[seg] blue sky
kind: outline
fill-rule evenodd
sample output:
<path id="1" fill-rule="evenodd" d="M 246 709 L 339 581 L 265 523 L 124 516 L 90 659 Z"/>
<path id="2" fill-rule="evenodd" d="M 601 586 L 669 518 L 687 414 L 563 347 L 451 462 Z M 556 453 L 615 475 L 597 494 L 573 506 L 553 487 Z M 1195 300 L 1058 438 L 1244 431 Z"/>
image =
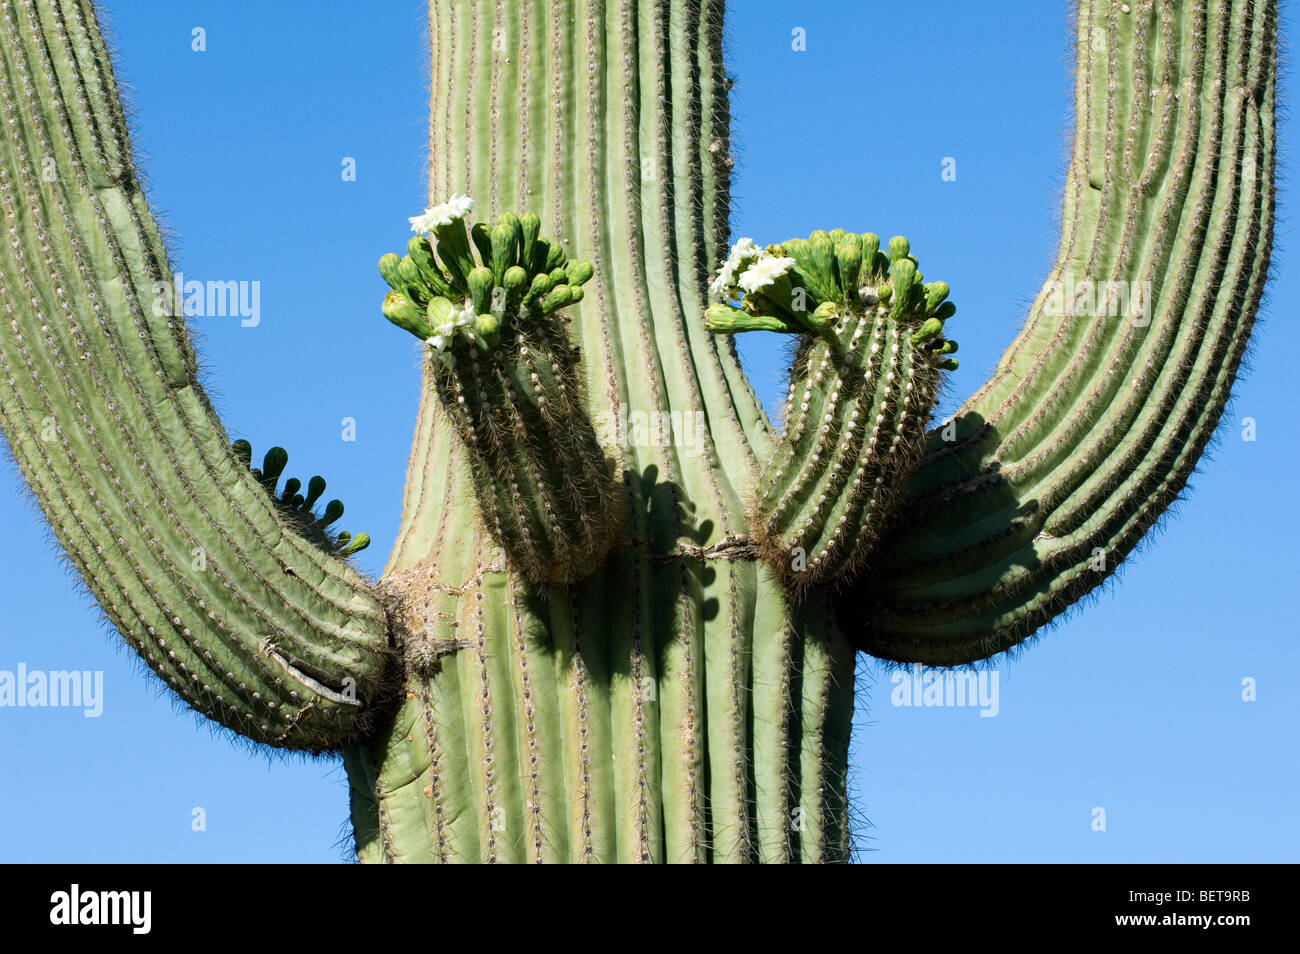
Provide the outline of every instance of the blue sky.
<path id="1" fill-rule="evenodd" d="M 890 673 L 865 658 L 852 768 L 866 861 L 1300 861 L 1300 769 L 1294 756 L 1300 719 L 1300 630 L 1290 603 L 1300 551 L 1288 501 L 1300 456 L 1291 404 L 1298 396 L 1283 326 L 1300 300 L 1292 262 L 1291 186 L 1284 181 L 1272 282 L 1250 365 L 1191 493 L 1123 572 L 1121 581 L 1013 661 L 998 660 L 998 710 L 891 706 Z M 198 321 L 207 382 L 233 436 L 289 448 L 291 474 L 323 473 L 347 506 L 346 526 L 376 538 L 360 564 L 377 575 L 394 535 L 419 383 L 414 351 L 379 317 L 375 258 L 404 239 L 407 217 L 424 207 L 424 15 L 421 3 L 107 1 L 153 206 L 170 233 L 175 267 L 190 274 L 261 281 L 261 324 L 251 329 L 228 317 Z M 768 242 L 833 226 L 908 235 L 927 272 L 952 285 L 962 360 L 940 409 L 950 411 L 986 377 L 1017 328 L 1052 259 L 1071 112 L 1067 2 L 783 3 L 736 0 L 728 16 L 737 160 L 734 232 Z M 346 786 L 339 763 L 255 753 L 177 710 L 75 588 L 8 463 L 0 480 L 0 579 L 5 580 L 0 668 L 103 670 L 105 703 L 99 719 L 62 709 L 1 709 L 0 861 L 338 861 L 346 828 Z M 770 406 L 780 393 L 784 358 L 772 336 L 750 336 L 742 348 L 752 380 Z M 1282 172 L 1292 171 L 1290 119 L 1280 129 Z M 342 158 L 356 158 L 357 181 L 341 181 Z M 206 29 L 207 52 L 191 51 L 193 27 Z M 1241 418 L 1256 419 L 1256 441 L 1241 440 Z M 1256 679 L 1257 701 L 1242 701 L 1242 679 Z M 206 811 L 207 831 L 190 830 L 194 808 Z M 356 441 L 342 441 L 343 418 L 356 419 Z M 945 157 L 956 160 L 956 181 L 940 177 Z M 1105 809 L 1106 831 L 1093 831 L 1095 808 Z M 791 49 L 794 29 L 804 30 L 806 50 Z M 1281 98 L 1295 99 L 1289 74 Z"/>

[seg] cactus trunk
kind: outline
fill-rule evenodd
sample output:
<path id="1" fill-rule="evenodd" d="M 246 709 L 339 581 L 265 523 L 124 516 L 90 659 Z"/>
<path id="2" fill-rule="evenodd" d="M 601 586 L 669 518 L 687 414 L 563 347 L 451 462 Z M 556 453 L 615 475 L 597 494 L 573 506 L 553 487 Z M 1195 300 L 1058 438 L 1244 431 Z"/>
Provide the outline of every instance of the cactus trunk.
<path id="1" fill-rule="evenodd" d="M 709 273 L 727 242 L 727 102 L 721 54 L 722 4 L 674 1 L 657 3 L 432 3 L 429 13 L 433 52 L 430 200 L 466 191 L 481 210 L 536 209 L 544 232 L 596 267 L 569 332 L 583 359 L 589 413 L 615 457 L 626 510 L 616 554 L 583 582 L 569 586 L 534 585 L 512 568 L 472 507 L 476 486 L 463 442 L 437 398 L 433 365 L 426 375 L 409 470 L 403 524 L 382 584 L 395 605 L 408 672 L 407 696 L 390 730 L 346 753 L 360 858 L 398 861 L 826 861 L 847 857 L 847 745 L 852 709 L 853 655 L 820 598 L 788 611 L 783 590 L 745 541 L 744 497 L 770 431 L 727 340 L 714 338 L 700 324 Z"/>

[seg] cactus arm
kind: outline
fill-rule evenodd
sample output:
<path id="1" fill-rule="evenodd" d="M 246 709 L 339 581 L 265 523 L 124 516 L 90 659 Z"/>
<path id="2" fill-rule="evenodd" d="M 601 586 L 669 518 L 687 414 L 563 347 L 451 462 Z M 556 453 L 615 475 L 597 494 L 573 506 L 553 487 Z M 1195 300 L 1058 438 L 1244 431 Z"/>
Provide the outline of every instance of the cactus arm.
<path id="1" fill-rule="evenodd" d="M 282 518 L 262 484 L 235 455 L 197 379 L 195 358 L 181 319 L 153 305 L 171 274 L 156 226 L 137 183 L 112 69 L 89 2 L 7 1 L 0 5 L 0 104 L 6 131 L 0 151 L 0 194 L 7 238 L 0 268 L 4 321 L 0 336 L 0 415 L 8 445 L 63 548 L 114 627 L 186 703 L 223 725 L 271 745 L 323 749 L 364 732 L 388 663 L 385 613 L 363 579 L 351 567 L 300 538 Z"/>
<path id="2" fill-rule="evenodd" d="M 705 311 L 705 326 L 719 334 L 769 330 L 798 336 L 780 441 L 758 480 L 750 516 L 754 544 L 773 571 L 794 594 L 841 579 L 867 557 L 885 525 L 900 483 L 914 470 L 922 450 L 926 424 L 938 390 L 940 369 L 956 368 L 956 343 L 944 338 L 944 321 L 956 311 L 944 282 L 924 283 L 906 239 L 897 235 L 882 252 L 878 236 L 836 230 L 761 248 L 745 237 L 737 242 L 709 289 L 719 299 Z"/>
<path id="3" fill-rule="evenodd" d="M 861 648 L 891 659 L 946 665 L 968 661 L 1013 647 L 1102 583 L 1182 492 L 1225 407 L 1261 298 L 1270 252 L 1274 218 L 1274 101 L 1277 13 L 1275 2 L 1137 2 L 1123 6 L 1087 0 L 1078 7 L 1077 133 L 1068 176 L 1060 257 L 1020 332 L 989 381 L 955 414 L 956 440 L 935 431 L 891 533 L 874 555 L 871 569 L 841 595 L 840 616 Z M 1080 304 L 1067 305 L 1084 280 L 1122 282 L 1150 306 L 1150 321 L 1088 315 Z"/>

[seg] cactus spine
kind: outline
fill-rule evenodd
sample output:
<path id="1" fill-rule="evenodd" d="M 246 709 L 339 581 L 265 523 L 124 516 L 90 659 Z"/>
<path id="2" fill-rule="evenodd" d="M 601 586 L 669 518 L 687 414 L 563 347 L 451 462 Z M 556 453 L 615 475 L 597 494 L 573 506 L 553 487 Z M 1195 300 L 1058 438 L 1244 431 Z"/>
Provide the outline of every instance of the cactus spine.
<path id="1" fill-rule="evenodd" d="M 942 368 L 951 366 L 946 285 L 925 282 L 906 242 L 835 230 L 761 249 L 742 241 L 728 253 L 728 117 L 720 0 L 431 0 L 431 202 L 404 254 L 381 258 L 385 318 L 429 342 L 399 535 L 378 586 L 347 565 L 363 538 L 328 533 L 342 505 L 316 510 L 324 481 L 279 483 L 287 456 L 275 447 L 254 472 L 248 445 L 230 445 L 200 386 L 183 319 L 150 306 L 171 271 L 136 179 L 109 60 L 89 0 L 0 0 L 0 104 L 8 133 L 0 151 L 0 198 L 8 242 L 0 259 L 0 421 L 12 452 L 68 554 L 121 634 L 191 706 L 252 739 L 282 747 L 341 751 L 350 780 L 357 853 L 362 861 L 842 861 L 850 851 L 845 778 L 856 647 L 889 658 L 947 665 L 1011 648 L 1103 580 L 1180 492 L 1221 413 L 1260 299 L 1272 237 L 1276 4 L 1270 0 L 1079 0 L 1076 134 L 1058 263 L 996 374 L 958 413 L 955 441 L 924 430 Z M 728 335 L 754 329 L 799 335 L 785 429 L 774 433 L 745 379 Z M 647 439 L 625 424 L 633 413 L 700 424 L 695 441 Z M 1127 320 L 1087 293 L 1126 287 Z"/>

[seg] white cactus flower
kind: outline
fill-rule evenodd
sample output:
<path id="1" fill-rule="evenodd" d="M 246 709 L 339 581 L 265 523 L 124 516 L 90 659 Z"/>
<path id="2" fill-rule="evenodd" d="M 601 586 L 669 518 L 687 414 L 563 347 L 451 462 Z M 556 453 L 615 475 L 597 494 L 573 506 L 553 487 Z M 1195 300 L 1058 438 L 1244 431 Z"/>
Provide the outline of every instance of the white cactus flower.
<path id="1" fill-rule="evenodd" d="M 745 292 L 753 293 L 771 284 L 777 279 L 785 275 L 795 263 L 794 258 L 763 255 L 739 276 L 737 283 Z"/>
<path id="2" fill-rule="evenodd" d="M 453 316 L 452 321 L 448 325 L 449 328 L 454 327 L 458 329 L 468 326 L 472 327 L 477 317 L 477 314 L 471 302 L 466 302 L 463 308 Z"/>
<path id="3" fill-rule="evenodd" d="M 732 299 L 736 286 L 736 277 L 739 271 L 756 261 L 762 253 L 750 237 L 742 237 L 733 246 L 714 280 L 709 285 L 709 293 L 723 303 Z"/>
<path id="4" fill-rule="evenodd" d="M 412 231 L 418 233 L 428 232 L 437 226 L 448 225 L 465 217 L 473 209 L 473 200 L 467 196 L 453 195 L 445 202 L 429 208 L 423 214 L 408 218 Z"/>

